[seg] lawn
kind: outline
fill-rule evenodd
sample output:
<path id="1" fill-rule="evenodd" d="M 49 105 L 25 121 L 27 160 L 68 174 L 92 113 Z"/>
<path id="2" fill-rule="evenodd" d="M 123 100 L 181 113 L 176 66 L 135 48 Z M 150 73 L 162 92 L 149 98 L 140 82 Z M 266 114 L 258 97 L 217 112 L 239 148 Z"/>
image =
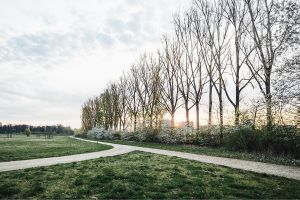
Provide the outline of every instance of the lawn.
<path id="1" fill-rule="evenodd" d="M 100 140 L 104 142 L 120 144 L 136 146 L 142 147 L 153 148 L 168 150 L 184 152 L 190 153 L 207 155 L 214 156 L 240 159 L 254 161 L 285 165 L 296 166 L 300 166 L 300 160 L 293 159 L 285 156 L 274 155 L 260 154 L 256 153 L 238 152 L 226 150 L 225 148 L 221 148 L 203 147 L 192 145 L 179 145 L 167 144 L 140 142 L 129 141 L 113 140 Z"/>
<path id="2" fill-rule="evenodd" d="M 0 198 L 4 199 L 11 198 L 25 199 L 29 198 L 46 199 L 84 199 L 88 198 L 99 199 L 117 199 L 128 198 L 132 199 L 141 198 L 145 199 L 178 198 L 257 198 L 277 199 L 300 198 L 300 182 L 283 178 L 238 170 L 177 158 L 139 152 L 134 152 L 120 156 L 103 158 L 88 161 L 22 170 L 0 173 Z"/>
<path id="3" fill-rule="evenodd" d="M 110 146 L 98 144 L 89 143 L 72 139 L 66 136 L 55 136 L 51 139 L 46 139 L 42 137 L 33 136 L 27 137 L 23 135 L 14 135 L 14 138 L 0 138 L 0 162 L 18 160 L 24 160 L 29 159 L 49 157 L 60 156 L 83 153 L 90 152 L 106 150 L 111 148 Z"/>

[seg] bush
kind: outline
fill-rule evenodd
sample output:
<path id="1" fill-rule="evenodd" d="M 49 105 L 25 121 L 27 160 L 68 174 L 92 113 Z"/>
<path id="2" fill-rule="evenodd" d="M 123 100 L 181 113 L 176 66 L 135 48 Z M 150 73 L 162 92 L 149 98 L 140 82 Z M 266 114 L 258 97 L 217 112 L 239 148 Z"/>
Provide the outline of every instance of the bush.
<path id="1" fill-rule="evenodd" d="M 174 129 L 169 128 L 167 129 L 163 129 L 157 134 L 157 138 L 159 142 L 169 144 L 181 144 L 186 143 L 187 139 L 187 133 L 183 129 L 179 129 L 173 128 Z"/>
<path id="2" fill-rule="evenodd" d="M 197 145 L 202 146 L 208 146 L 215 147 L 220 145 L 219 138 L 219 134 L 217 133 L 213 130 L 204 129 L 199 131 L 194 134 L 190 135 L 190 138 L 188 139 L 188 143 Z"/>
<path id="3" fill-rule="evenodd" d="M 270 132 L 265 128 L 259 130 L 254 128 L 253 124 L 249 123 L 247 124 L 226 129 L 224 141 L 225 148 L 235 151 L 242 151 L 264 153 L 286 155 L 296 158 L 300 158 L 300 135 L 295 126 L 274 126 Z M 120 140 L 144 142 L 155 142 L 169 144 L 193 144 L 201 146 L 211 146 L 215 147 L 220 145 L 219 134 L 217 127 L 210 130 L 204 129 L 195 133 L 188 129 L 176 129 L 167 128 L 159 130 L 155 129 L 146 129 L 133 132 L 117 132 L 106 130 L 103 128 L 94 128 L 87 133 L 87 138 L 97 139 Z"/>
<path id="4" fill-rule="evenodd" d="M 270 132 L 265 128 L 259 130 L 255 129 L 251 126 L 247 126 L 243 125 L 245 126 L 240 126 L 230 129 L 226 135 L 225 140 L 225 147 L 230 150 L 243 151 L 265 153 L 283 155 L 287 155 L 297 159 L 300 158 L 300 136 L 295 126 L 273 126 Z"/>
<path id="5" fill-rule="evenodd" d="M 159 142 L 159 141 L 158 137 L 159 133 L 160 130 L 158 129 L 154 129 L 146 128 L 148 129 L 144 129 L 144 138 L 146 142 Z"/>
<path id="6" fill-rule="evenodd" d="M 112 135 L 113 139 L 118 140 L 122 139 L 121 138 L 121 132 L 116 132 L 112 133 Z"/>
<path id="7" fill-rule="evenodd" d="M 286 125 L 282 126 L 273 126 L 271 132 L 268 132 L 265 129 L 262 131 L 267 132 L 265 136 L 267 136 L 264 141 L 264 145 L 267 146 L 270 151 L 276 154 L 279 154 L 290 155 L 296 158 L 300 158 L 300 135 L 298 131 L 296 126 L 289 126 Z"/>
<path id="8" fill-rule="evenodd" d="M 87 132 L 87 136 L 88 138 L 97 139 L 113 139 L 113 135 L 109 132 L 111 131 L 106 130 L 103 128 L 93 128 L 93 129 Z"/>
<path id="9" fill-rule="evenodd" d="M 122 133 L 120 138 L 121 140 L 132 141 L 138 141 L 137 137 L 137 133 L 135 132 L 126 132 L 128 131 Z"/>
<path id="10" fill-rule="evenodd" d="M 31 132 L 29 128 L 28 128 L 25 130 L 25 134 L 28 138 L 31 134 Z"/>
<path id="11" fill-rule="evenodd" d="M 249 126 L 244 126 L 238 126 L 231 129 L 229 129 L 227 134 L 225 134 L 225 138 L 224 143 L 226 148 L 230 150 L 239 151 L 249 151 L 257 150 L 257 143 L 259 139 L 256 130 Z"/>

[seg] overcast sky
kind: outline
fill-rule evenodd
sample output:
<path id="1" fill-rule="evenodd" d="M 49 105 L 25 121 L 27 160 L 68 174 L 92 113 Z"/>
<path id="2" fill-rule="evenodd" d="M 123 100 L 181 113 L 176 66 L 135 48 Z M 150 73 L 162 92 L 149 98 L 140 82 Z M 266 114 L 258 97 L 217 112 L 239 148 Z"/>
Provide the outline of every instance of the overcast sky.
<path id="1" fill-rule="evenodd" d="M 191 4 L 191 0 L 47 0 L 0 0 L 0 123 L 26 123 L 35 125 L 54 124 L 69 125 L 73 127 L 80 127 L 80 107 L 83 102 L 90 97 L 98 95 L 105 86 L 109 80 L 117 79 L 124 70 L 128 69 L 140 53 L 155 51 L 159 47 L 162 34 L 169 32 L 172 28 L 172 16 L 174 12 L 188 8 Z"/>

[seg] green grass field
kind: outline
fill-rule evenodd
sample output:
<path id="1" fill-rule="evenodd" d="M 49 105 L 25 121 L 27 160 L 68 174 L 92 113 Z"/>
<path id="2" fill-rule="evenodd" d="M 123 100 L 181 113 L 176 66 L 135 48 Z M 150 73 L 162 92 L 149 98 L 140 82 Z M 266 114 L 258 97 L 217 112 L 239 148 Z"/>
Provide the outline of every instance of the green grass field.
<path id="1" fill-rule="evenodd" d="M 143 147 L 154 148 L 168 150 L 199 154 L 222 157 L 233 158 L 254 161 L 270 163 L 294 166 L 300 166 L 300 160 L 296 160 L 285 156 L 271 155 L 253 153 L 241 152 L 229 151 L 224 148 L 201 147 L 197 146 L 189 145 L 180 145 L 166 144 L 139 142 L 130 141 L 110 140 L 102 140 L 100 141 L 106 142 L 120 144 L 136 146 Z"/>
<path id="2" fill-rule="evenodd" d="M 33 135 L 29 137 L 22 135 L 14 135 L 14 138 L 0 138 L 0 162 L 8 161 L 21 160 L 49 157 L 68 155 L 74 154 L 85 153 L 89 152 L 106 150 L 111 148 L 110 146 L 98 144 L 89 143 L 72 139 L 66 136 L 56 136 L 52 139 L 46 139 L 42 137 L 38 137 Z"/>
<path id="3" fill-rule="evenodd" d="M 67 198 L 76 199 L 117 199 L 128 198 L 132 199 L 141 198 L 146 199 L 177 198 L 234 198 L 277 199 L 300 198 L 300 182 L 293 180 L 238 170 L 171 157 L 139 152 L 134 152 L 120 156 L 103 158 L 88 161 L 45 167 L 0 173 L 0 198 L 5 199 L 19 198 L 24 199 L 30 198 L 45 199 L 63 199 Z"/>

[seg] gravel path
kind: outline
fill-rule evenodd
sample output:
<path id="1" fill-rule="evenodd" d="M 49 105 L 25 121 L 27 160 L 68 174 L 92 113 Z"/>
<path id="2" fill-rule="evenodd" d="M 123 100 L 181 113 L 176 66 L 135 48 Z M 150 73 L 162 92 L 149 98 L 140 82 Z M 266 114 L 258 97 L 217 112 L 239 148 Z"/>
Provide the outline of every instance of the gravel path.
<path id="1" fill-rule="evenodd" d="M 115 144 L 104 142 L 100 142 L 71 137 L 78 140 L 89 142 L 109 145 L 114 147 L 113 149 L 104 151 L 74 155 L 58 157 L 47 158 L 28 160 L 18 161 L 4 162 L 0 162 L 0 172 L 7 171 L 30 168 L 35 167 L 46 166 L 58 164 L 75 162 L 99 158 L 104 157 L 120 155 L 128 153 L 134 151 L 139 151 L 153 153 L 162 155 L 173 156 L 190 160 L 199 161 L 199 162 L 208 163 L 224 166 L 237 169 L 278 176 L 294 179 L 300 181 L 300 167 L 295 167 L 280 165 L 271 164 L 258 162 L 241 160 L 235 159 L 203 155 L 195 154 L 173 151 L 164 150 L 149 148 L 138 147 L 125 145 Z"/>
<path id="2" fill-rule="evenodd" d="M 218 165 L 238 169 L 260 173 L 284 177 L 297 180 L 300 180 L 300 168 L 296 167 L 280 165 L 266 163 L 250 161 L 229 158 L 210 156 L 195 154 L 173 151 L 165 150 L 150 148 L 139 147 L 124 145 L 115 144 L 103 142 L 97 142 L 103 144 L 110 145 L 116 148 L 119 147 L 124 147 L 129 148 L 132 150 L 147 152 L 152 153 L 169 156 L 173 156 L 186 159 L 191 160 Z M 78 139 L 83 141 L 92 142 L 96 141 L 87 140 L 76 138 L 73 139 Z"/>
<path id="3" fill-rule="evenodd" d="M 125 154 L 134 151 L 134 149 L 127 147 L 117 146 L 111 145 L 109 146 L 114 146 L 114 148 L 109 150 L 101 151 L 97 152 L 87 153 L 72 155 L 67 156 L 55 157 L 44 158 L 27 160 L 14 161 L 4 162 L 0 162 L 0 172 L 11 171 L 15 170 L 31 168 L 36 167 L 47 166 L 59 164 L 69 163 L 88 160 L 95 159 L 103 157 L 107 157 Z"/>

